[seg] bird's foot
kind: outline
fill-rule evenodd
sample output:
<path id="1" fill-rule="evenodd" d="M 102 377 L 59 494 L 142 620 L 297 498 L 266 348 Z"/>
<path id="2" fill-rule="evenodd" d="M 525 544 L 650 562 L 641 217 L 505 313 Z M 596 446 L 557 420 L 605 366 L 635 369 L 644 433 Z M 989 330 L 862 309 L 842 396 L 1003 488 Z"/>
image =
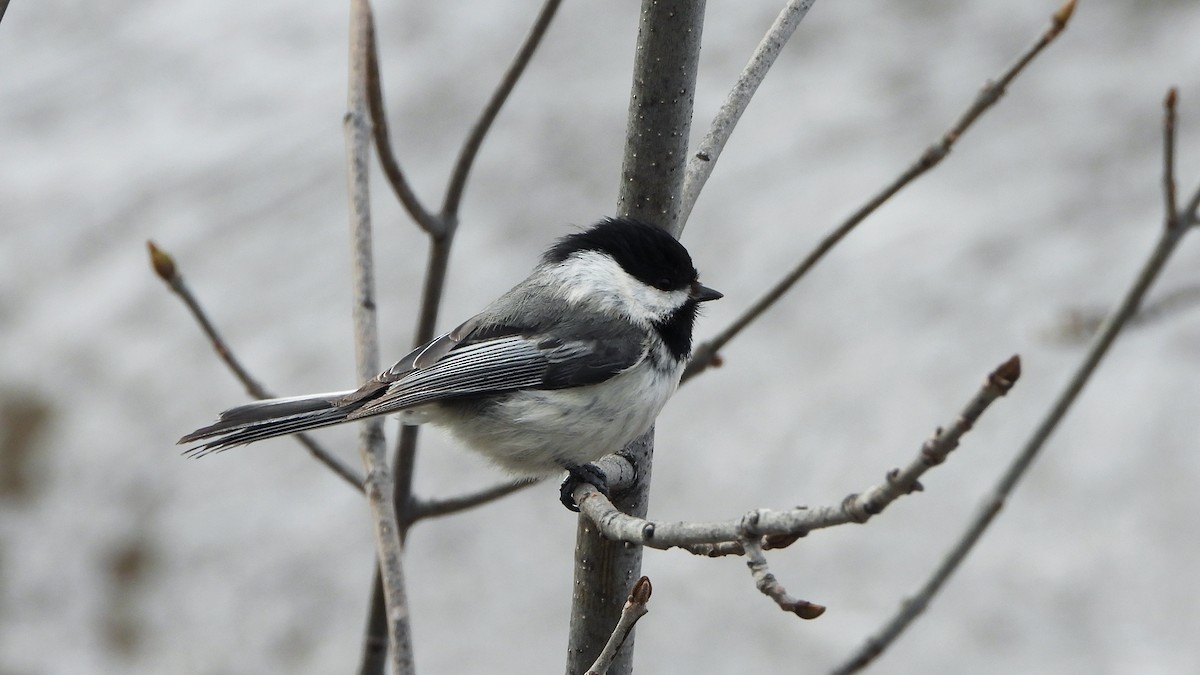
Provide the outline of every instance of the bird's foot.
<path id="1" fill-rule="evenodd" d="M 589 463 L 567 468 L 568 476 L 562 483 L 560 487 L 560 502 L 570 511 L 579 512 L 579 508 L 573 497 L 574 490 L 581 485 L 586 484 L 591 485 L 607 498 L 610 497 L 606 476 L 602 470 L 593 463 Z"/>

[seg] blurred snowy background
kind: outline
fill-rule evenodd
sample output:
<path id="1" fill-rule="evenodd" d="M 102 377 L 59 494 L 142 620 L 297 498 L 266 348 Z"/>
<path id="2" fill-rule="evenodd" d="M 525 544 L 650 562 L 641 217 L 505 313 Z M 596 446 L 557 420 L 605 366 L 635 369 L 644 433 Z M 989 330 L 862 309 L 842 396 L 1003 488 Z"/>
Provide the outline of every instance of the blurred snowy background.
<path id="1" fill-rule="evenodd" d="M 363 500 L 286 438 L 201 461 L 182 460 L 174 440 L 245 397 L 178 302 L 149 271 L 143 242 L 150 237 L 168 250 L 244 362 L 275 392 L 294 394 L 353 385 L 343 151 L 347 15 L 346 3 L 16 0 L 0 28 L 0 674 L 350 672 L 357 662 L 372 570 L 372 540 Z M 1189 195 L 1200 179 L 1200 6 L 1192 0 L 1082 2 L 1070 27 L 937 169 L 873 216 L 776 309 L 725 350 L 726 365 L 685 386 L 660 420 L 652 518 L 732 518 L 753 507 L 833 503 L 908 460 L 936 425 L 948 423 L 994 365 L 1019 351 L 1026 374 L 916 495 L 867 525 L 817 533 L 770 559 L 790 591 L 831 608 L 818 622 L 798 622 L 757 594 L 742 562 L 649 551 L 644 568 L 656 585 L 651 614 L 639 625 L 637 663 L 642 673 L 823 672 L 849 652 L 923 580 L 1079 360 L 1083 349 L 1054 337 L 1067 312 L 1108 307 L 1140 266 L 1161 226 L 1160 102 L 1169 84 L 1181 87 L 1180 190 Z M 927 614 L 875 669 L 882 673 L 1176 673 L 1200 671 L 1200 527 L 1193 500 L 1200 470 L 1200 307 L 1127 332 L 992 530 Z M 818 2 L 734 134 L 684 236 L 707 282 L 727 295 L 700 320 L 698 338 L 712 334 L 947 127 L 974 95 L 1046 26 L 1056 0 Z M 568 2 L 486 143 L 468 188 L 442 325 L 451 326 L 523 276 L 550 239 L 613 211 L 638 7 L 630 2 Z M 575 522 L 545 484 L 482 510 L 416 528 L 406 553 L 418 664 L 424 673 L 558 673 L 564 656 Z M 393 141 L 420 195 L 436 205 L 460 141 L 531 21 L 539 2 L 378 2 L 376 6 Z M 377 177 L 374 194 L 384 355 L 407 351 L 426 243 Z M 694 132 L 701 132 L 781 3 L 709 1 Z M 417 479 L 421 494 L 449 494 L 495 482 L 501 475 L 436 432 L 426 433 Z M 1154 295 L 1200 285 L 1200 232 L 1185 241 Z M 322 438 L 355 462 L 354 429 L 331 429 Z"/>

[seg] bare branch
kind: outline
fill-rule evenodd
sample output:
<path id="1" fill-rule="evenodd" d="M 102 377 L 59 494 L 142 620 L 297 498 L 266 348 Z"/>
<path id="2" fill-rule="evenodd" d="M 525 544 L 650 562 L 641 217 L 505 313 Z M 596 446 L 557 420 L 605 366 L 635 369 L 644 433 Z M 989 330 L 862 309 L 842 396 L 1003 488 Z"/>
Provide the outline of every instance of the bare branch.
<path id="1" fill-rule="evenodd" d="M 736 555 L 740 556 L 745 554 L 745 549 L 740 541 L 734 541 L 711 544 L 698 544 L 683 546 L 681 548 L 693 554 L 708 557 L 721 557 L 731 555 Z M 759 544 L 763 551 L 786 548 L 805 536 L 807 531 L 793 534 L 773 535 L 766 535 L 759 537 Z"/>
<path id="2" fill-rule="evenodd" d="M 587 675 L 605 675 L 616 656 L 617 652 L 641 617 L 648 613 L 647 603 L 652 593 L 652 587 L 648 577 L 642 576 L 634 585 L 623 608 L 617 624 L 614 628 L 612 634 L 596 660 L 587 671 Z"/>
<path id="3" fill-rule="evenodd" d="M 441 517 L 461 512 L 499 499 L 529 487 L 539 482 L 539 479 L 521 479 L 510 482 L 498 484 L 477 491 L 454 497 L 437 499 L 412 499 L 400 520 L 404 529 L 410 528 L 412 524 L 424 519 Z"/>
<path id="4" fill-rule="evenodd" d="M 218 356 L 242 384 L 250 396 L 257 399 L 274 398 L 273 394 L 254 378 L 235 355 L 219 333 L 179 272 L 173 257 L 148 240 L 147 246 L 153 269 L 175 295 L 181 299 L 208 338 Z M 312 456 L 359 491 L 363 492 L 363 478 L 356 470 L 348 466 L 306 433 L 299 433 L 292 436 L 307 449 Z"/>
<path id="5" fill-rule="evenodd" d="M 826 607 L 807 601 L 792 597 L 770 571 L 758 535 L 749 534 L 740 541 L 747 557 L 747 564 L 758 590 L 775 601 L 783 611 L 792 613 L 803 619 L 809 620 L 817 618 L 825 612 Z"/>
<path id="6" fill-rule="evenodd" d="M 810 508 L 802 506 L 782 511 L 758 509 L 749 522 L 746 517 L 723 522 L 667 522 L 647 520 L 622 513 L 592 485 L 581 485 L 572 493 L 583 514 L 592 521 L 604 536 L 611 539 L 662 549 L 680 547 L 701 555 L 719 555 L 736 554 L 735 544 L 744 550 L 749 535 L 772 537 L 772 547 L 782 547 L 811 531 L 851 523 L 865 523 L 901 496 L 921 490 L 919 479 L 929 469 L 943 462 L 949 453 L 957 447 L 962 436 L 971 429 L 991 403 L 1008 392 L 1020 376 L 1020 361 L 1015 355 L 993 371 L 973 398 L 945 429 L 938 429 L 907 467 L 889 472 L 885 481 L 861 493 L 850 495 L 837 506 Z"/>
<path id="7" fill-rule="evenodd" d="M 379 371 L 378 336 L 376 321 L 371 230 L 369 203 L 368 164 L 372 137 L 368 99 L 368 48 L 370 24 L 370 10 L 366 0 L 351 0 L 350 33 L 350 60 L 347 111 L 344 122 L 346 136 L 354 298 L 353 311 L 357 373 L 361 381 L 367 381 Z M 400 533 L 393 496 L 392 478 L 388 465 L 381 418 L 362 422 L 361 452 L 367 476 L 365 487 L 374 522 L 379 567 L 385 599 L 392 668 L 394 675 L 409 675 L 415 672 L 405 586 Z"/>
<path id="8" fill-rule="evenodd" d="M 1175 149 L 1177 88 L 1171 87 L 1164 99 L 1163 144 L 1163 179 L 1165 226 L 1169 228 L 1176 227 L 1179 217 L 1177 206 L 1175 168 Z"/>
<path id="9" fill-rule="evenodd" d="M 492 123 L 527 65 L 545 33 L 562 0 L 546 0 L 529 33 L 482 113 L 472 129 L 460 152 L 451 176 L 441 211 L 441 217 L 448 234 L 452 234 L 457 225 L 459 205 L 467 179 L 477 153 Z"/>
<path id="10" fill-rule="evenodd" d="M 1185 226 L 1163 228 L 1155 247 L 1119 303 L 1105 320 L 1083 360 L 1038 426 L 983 502 L 959 539 L 914 597 L 909 600 L 834 673 L 852 673 L 862 669 L 891 644 L 924 610 L 986 531 L 1047 440 L 1062 420 L 1164 267 L 1180 241 L 1189 228 Z"/>
<path id="11" fill-rule="evenodd" d="M 9 4 L 9 0 L 0 0 L 0 22 L 2 22 L 5 13 Z"/>
<path id="12" fill-rule="evenodd" d="M 394 153 L 391 145 L 378 62 L 378 51 L 372 10 L 367 2 L 367 15 L 366 57 L 367 63 L 367 91 L 375 146 L 381 166 L 387 179 L 398 199 L 416 223 L 435 239 L 444 235 L 446 226 L 442 220 L 425 209 L 409 184 Z"/>
<path id="13" fill-rule="evenodd" d="M 679 222 L 685 224 L 722 151 L 759 86 L 769 72 L 779 54 L 816 0 L 789 0 L 761 41 L 721 106 L 697 150 L 689 160 L 681 194 Z"/>
<path id="14" fill-rule="evenodd" d="M 684 382 L 707 369 L 720 349 L 772 306 L 836 245 L 868 216 L 910 183 L 936 166 L 948 155 L 958 140 L 978 118 L 998 101 L 1011 83 L 1033 59 L 1063 31 L 1074 7 L 1074 0 L 1069 0 L 1053 15 L 1051 26 L 994 81 L 989 81 L 955 123 L 940 139 L 927 148 L 917 160 L 897 178 L 853 213 L 820 242 L 815 249 L 720 334 L 697 347 L 682 378 Z"/>

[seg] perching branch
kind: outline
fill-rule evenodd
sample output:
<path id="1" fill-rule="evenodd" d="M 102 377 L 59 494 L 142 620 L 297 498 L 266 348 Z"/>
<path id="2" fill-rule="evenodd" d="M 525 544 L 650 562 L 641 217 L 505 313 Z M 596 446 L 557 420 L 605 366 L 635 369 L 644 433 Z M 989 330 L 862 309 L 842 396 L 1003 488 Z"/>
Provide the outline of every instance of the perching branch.
<path id="1" fill-rule="evenodd" d="M 907 185 L 939 164 L 950 152 L 958 140 L 980 116 L 993 106 L 1002 97 L 1008 86 L 1038 54 L 1064 30 L 1075 6 L 1075 0 L 1067 0 L 1052 17 L 1051 25 L 1041 35 L 1017 60 L 994 81 L 986 83 L 974 100 L 949 130 L 937 141 L 927 148 L 915 162 L 890 184 L 870 199 L 824 238 L 817 247 L 729 326 L 715 337 L 697 347 L 682 378 L 684 382 L 710 367 L 719 350 L 773 305 L 789 290 L 837 244 L 866 218 Z"/>
<path id="2" fill-rule="evenodd" d="M 356 370 L 361 381 L 368 380 L 380 371 L 374 285 L 368 175 L 368 165 L 372 138 L 367 90 L 368 70 L 367 46 L 370 28 L 370 11 L 366 0 L 351 0 L 350 31 L 350 58 L 347 111 L 344 121 L 347 150 L 348 183 L 352 247 L 353 319 L 355 334 Z M 362 422 L 360 450 L 366 470 L 366 493 L 373 518 L 381 581 L 384 592 L 392 669 L 394 675 L 409 675 L 415 672 L 409 623 L 400 534 L 393 495 L 392 476 L 388 465 L 382 418 L 371 418 Z"/>
<path id="3" fill-rule="evenodd" d="M 596 660 L 587 671 L 587 675 L 605 675 L 613 661 L 619 649 L 633 629 L 638 620 L 648 612 L 647 604 L 652 594 L 652 586 L 648 577 L 642 576 L 634 585 L 627 599 L 617 624 L 614 628 L 611 636 Z"/>
<path id="4" fill-rule="evenodd" d="M 686 222 L 724 147 L 759 86 L 769 72 L 779 54 L 816 0 L 789 0 L 759 44 L 731 90 L 726 97 L 697 150 L 689 159 L 681 193 L 679 222 Z"/>
<path id="5" fill-rule="evenodd" d="M 273 394 L 257 381 L 241 363 L 220 334 L 179 272 L 173 257 L 148 240 L 147 246 L 152 266 L 157 275 L 175 295 L 181 299 L 208 338 L 218 356 L 243 385 L 250 396 L 257 399 L 274 398 Z M 363 492 L 363 478 L 356 470 L 348 466 L 306 433 L 299 433 L 293 435 L 315 458 L 359 491 Z"/>
<path id="6" fill-rule="evenodd" d="M 973 398 L 945 429 L 940 428 L 922 446 L 916 457 L 903 469 L 896 469 L 888 473 L 885 481 L 861 493 L 848 496 L 839 505 L 813 508 L 801 507 L 780 511 L 758 509 L 738 519 L 715 522 L 663 522 L 634 517 L 621 512 L 592 485 L 581 485 L 572 494 L 583 513 L 607 538 L 662 549 L 678 547 L 704 555 L 736 554 L 735 543 L 744 551 L 746 542 L 754 537 L 773 537 L 772 547 L 782 547 L 811 531 L 851 523 L 865 523 L 901 496 L 923 489 L 918 481 L 926 471 L 942 462 L 994 401 L 1007 393 L 1020 377 L 1020 360 L 1015 355 L 993 371 Z"/>
<path id="7" fill-rule="evenodd" d="M 1106 318 L 1084 358 L 1041 422 L 980 506 L 961 536 L 918 592 L 901 606 L 897 612 L 844 663 L 834 673 L 851 673 L 859 671 L 881 654 L 924 610 L 983 535 L 1058 425 L 1063 419 L 1162 270 L 1181 239 L 1197 223 L 1196 210 L 1190 206 L 1183 211 L 1167 215 L 1159 240 L 1130 287 L 1114 310 Z M 1173 159 L 1175 106 L 1177 97 L 1172 90 L 1165 99 L 1164 147 L 1166 154 Z M 1164 203 L 1173 203 L 1173 188 L 1167 176 L 1173 174 L 1172 160 L 1164 160 Z M 1200 203 L 1200 188 L 1193 201 Z"/>

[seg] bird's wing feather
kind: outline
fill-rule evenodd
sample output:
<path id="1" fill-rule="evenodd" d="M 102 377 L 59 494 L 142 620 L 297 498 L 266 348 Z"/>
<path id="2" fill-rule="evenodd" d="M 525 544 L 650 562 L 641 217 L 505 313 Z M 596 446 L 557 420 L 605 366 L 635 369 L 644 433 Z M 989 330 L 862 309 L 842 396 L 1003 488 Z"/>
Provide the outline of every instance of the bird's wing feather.
<path id="1" fill-rule="evenodd" d="M 638 363 L 645 355 L 646 348 L 640 340 L 611 329 L 599 334 L 589 325 L 584 337 L 559 336 L 547 333 L 527 335 L 510 328 L 494 328 L 452 338 L 454 331 L 436 339 L 414 352 L 347 399 L 365 401 L 348 417 L 355 418 L 380 414 L 442 399 L 502 392 L 517 389 L 557 389 L 601 382 Z M 423 365 L 434 351 L 444 351 L 436 361 Z M 452 339 L 454 343 L 448 349 L 443 346 Z"/>

